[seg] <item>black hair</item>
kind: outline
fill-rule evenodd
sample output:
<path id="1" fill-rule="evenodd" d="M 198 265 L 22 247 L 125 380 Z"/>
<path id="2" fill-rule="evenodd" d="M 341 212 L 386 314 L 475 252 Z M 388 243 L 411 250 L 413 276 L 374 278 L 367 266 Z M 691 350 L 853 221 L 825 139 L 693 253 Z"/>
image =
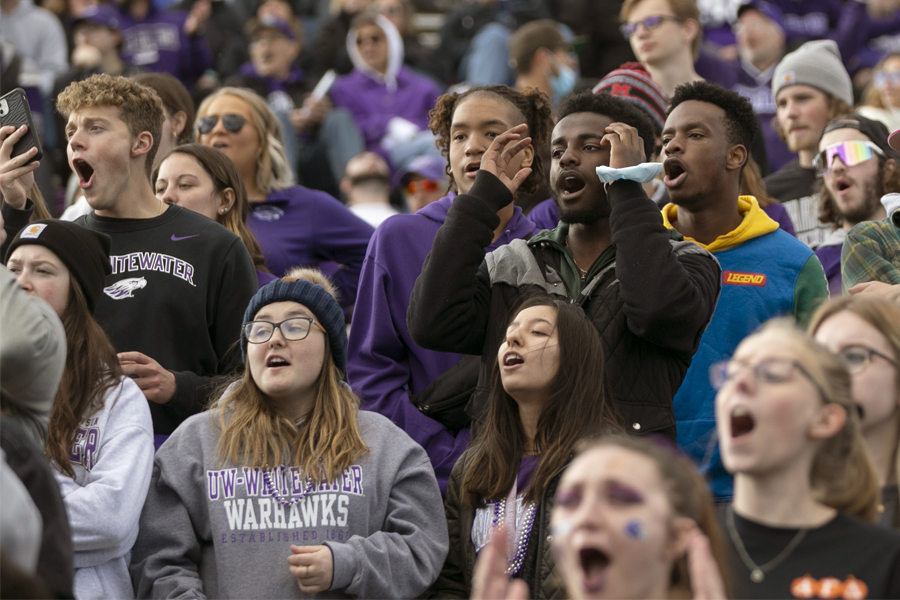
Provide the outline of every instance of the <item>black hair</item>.
<path id="1" fill-rule="evenodd" d="M 735 92 L 716 84 L 704 81 L 697 81 L 675 87 L 675 92 L 670 102 L 667 119 L 677 106 L 684 102 L 693 100 L 712 104 L 722 109 L 725 113 L 724 121 L 729 143 L 742 145 L 747 149 L 748 157 L 753 142 L 760 134 L 760 128 L 757 116 L 750 101 L 746 98 Z"/>
<path id="2" fill-rule="evenodd" d="M 589 89 L 581 92 L 573 94 L 564 99 L 558 110 L 558 122 L 570 115 L 576 113 L 591 112 L 606 116 L 614 122 L 620 122 L 635 128 L 643 141 L 646 161 L 655 153 L 655 128 L 651 119 L 644 111 L 621 98 L 607 94 L 595 94 Z"/>

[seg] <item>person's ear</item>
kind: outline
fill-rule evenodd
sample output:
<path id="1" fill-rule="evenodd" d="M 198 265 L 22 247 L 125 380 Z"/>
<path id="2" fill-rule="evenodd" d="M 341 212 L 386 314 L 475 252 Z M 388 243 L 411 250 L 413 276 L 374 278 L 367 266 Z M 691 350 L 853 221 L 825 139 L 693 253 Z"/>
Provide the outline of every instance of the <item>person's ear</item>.
<path id="1" fill-rule="evenodd" d="M 809 435 L 812 439 L 823 440 L 828 439 L 836 435 L 844 426 L 848 418 L 846 408 L 836 403 L 828 403 L 819 409 L 818 413 L 815 418 L 809 429 Z"/>
<path id="2" fill-rule="evenodd" d="M 233 188 L 229 187 L 224 190 L 220 195 L 220 200 L 218 210 L 220 214 L 225 214 L 233 208 L 236 200 L 236 196 Z"/>
<path id="3" fill-rule="evenodd" d="M 130 155 L 132 158 L 136 158 L 140 156 L 145 155 L 152 149 L 154 141 L 151 133 L 147 131 L 141 132 L 134 138 Z"/>
<path id="4" fill-rule="evenodd" d="M 726 159 L 726 170 L 739 170 L 749 160 L 747 148 L 741 144 L 730 146 Z"/>
<path id="5" fill-rule="evenodd" d="M 698 527 L 696 523 L 693 519 L 685 517 L 675 517 L 669 527 L 670 531 L 669 539 L 664 548 L 664 560 L 673 562 L 686 554 L 690 540 L 690 532 Z"/>
<path id="6" fill-rule="evenodd" d="M 692 44 L 700 33 L 700 25 L 695 19 L 686 19 L 683 24 L 684 34 L 683 39 L 686 44 Z"/>
<path id="7" fill-rule="evenodd" d="M 884 165 L 883 174 L 883 186 L 887 187 L 890 181 L 896 177 L 898 169 L 900 166 L 895 159 L 890 158 L 885 161 Z"/>
<path id="8" fill-rule="evenodd" d="M 187 114 L 183 111 L 178 111 L 170 118 L 175 139 L 178 139 L 184 131 L 187 124 Z"/>

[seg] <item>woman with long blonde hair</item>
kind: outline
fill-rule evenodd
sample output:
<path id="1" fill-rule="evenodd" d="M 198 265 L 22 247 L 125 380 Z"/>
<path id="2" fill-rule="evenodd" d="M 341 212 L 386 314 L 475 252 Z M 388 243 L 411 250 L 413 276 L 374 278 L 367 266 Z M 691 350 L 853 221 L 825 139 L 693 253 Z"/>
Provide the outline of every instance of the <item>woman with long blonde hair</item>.
<path id="1" fill-rule="evenodd" d="M 332 284 L 317 270 L 298 269 L 260 289 L 246 309 L 240 344 L 246 367 L 243 375 L 230 383 L 208 413 L 193 416 L 182 424 L 157 453 L 151 485 L 132 562 L 132 574 L 138 598 L 198 594 L 211 597 L 286 598 L 312 594 L 345 597 L 417 597 L 437 576 L 447 552 L 447 533 L 436 479 L 425 451 L 383 416 L 358 409 L 358 399 L 344 382 L 347 351 L 344 321 Z"/>
<path id="2" fill-rule="evenodd" d="M 278 120 L 264 99 L 248 89 L 223 87 L 206 98 L 199 108 L 195 126 L 199 143 L 220 151 L 233 161 L 241 175 L 250 205 L 250 213 L 246 222 L 260 243 L 267 268 L 278 277 L 282 276 L 293 266 L 318 266 L 328 262 L 329 271 L 340 291 L 340 302 L 348 318 L 356 298 L 359 276 L 373 228 L 328 194 L 296 184 L 285 151 Z"/>
<path id="3" fill-rule="evenodd" d="M 725 469 L 734 474 L 734 495 L 732 504 L 722 511 L 731 559 L 731 585 L 735 598 L 809 598 L 813 597 L 874 598 L 900 597 L 900 535 L 874 524 L 879 502 L 878 480 L 860 432 L 858 411 L 851 392 L 851 377 L 843 361 L 786 320 L 774 320 L 741 342 L 731 359 L 710 366 L 710 380 L 717 392 L 715 407 L 719 445 Z"/>

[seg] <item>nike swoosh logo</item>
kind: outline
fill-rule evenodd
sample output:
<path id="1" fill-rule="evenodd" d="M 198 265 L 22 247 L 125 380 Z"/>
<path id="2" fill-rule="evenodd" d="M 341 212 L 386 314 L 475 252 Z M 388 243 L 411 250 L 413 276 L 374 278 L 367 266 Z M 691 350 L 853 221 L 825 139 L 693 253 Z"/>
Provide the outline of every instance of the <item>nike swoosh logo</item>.
<path id="1" fill-rule="evenodd" d="M 173 241 L 180 241 L 198 236 L 198 234 L 180 237 L 176 236 L 173 234 L 170 239 Z"/>

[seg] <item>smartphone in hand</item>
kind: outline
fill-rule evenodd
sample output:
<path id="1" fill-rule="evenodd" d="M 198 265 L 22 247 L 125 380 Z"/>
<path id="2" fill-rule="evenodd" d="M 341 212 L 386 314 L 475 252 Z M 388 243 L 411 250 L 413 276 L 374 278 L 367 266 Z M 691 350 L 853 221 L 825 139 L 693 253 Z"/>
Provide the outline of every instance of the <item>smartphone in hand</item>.
<path id="1" fill-rule="evenodd" d="M 13 126 L 17 128 L 23 125 L 27 125 L 28 129 L 25 135 L 14 145 L 11 158 L 21 155 L 33 147 L 37 147 L 37 152 L 28 162 L 33 162 L 41 159 L 43 155 L 42 150 L 34 124 L 31 112 L 25 92 L 21 88 L 17 88 L 0 97 L 0 126 Z"/>

